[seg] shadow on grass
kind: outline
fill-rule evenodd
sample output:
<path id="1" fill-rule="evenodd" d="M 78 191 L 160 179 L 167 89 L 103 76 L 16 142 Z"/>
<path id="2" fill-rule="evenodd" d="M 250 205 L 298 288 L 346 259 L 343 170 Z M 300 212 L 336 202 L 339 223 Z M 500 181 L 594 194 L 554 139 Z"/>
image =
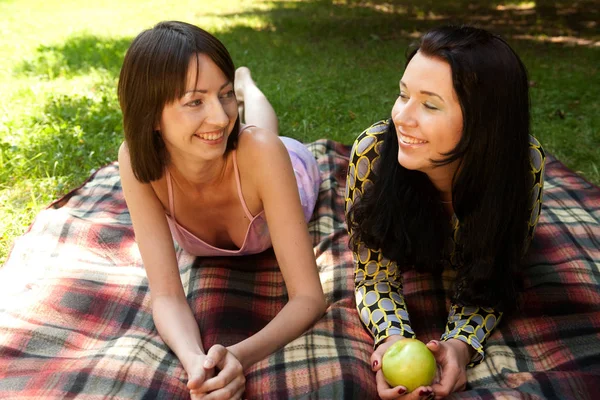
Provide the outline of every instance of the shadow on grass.
<path id="1" fill-rule="evenodd" d="M 600 36 L 595 20 L 599 19 L 600 4 L 588 1 L 505 4 L 488 7 L 483 1 L 417 2 L 413 0 L 377 2 L 341 2 L 303 0 L 293 2 L 276 0 L 270 10 L 257 9 L 230 16 L 264 20 L 260 30 L 237 26 L 229 30 L 216 33 L 229 49 L 237 65 L 249 65 L 259 85 L 271 100 L 280 118 L 281 134 L 292 136 L 306 142 L 325 137 L 350 144 L 361 131 L 377 120 L 388 117 L 398 92 L 398 81 L 404 68 L 405 56 L 409 43 L 429 28 L 449 23 L 455 24 L 470 23 L 503 35 L 522 57 L 530 72 L 532 105 L 532 131 L 550 151 L 572 168 L 597 182 L 600 162 L 596 149 L 600 147 L 598 100 L 589 88 L 600 85 Z"/>
<path id="2" fill-rule="evenodd" d="M 352 36 L 366 31 L 379 32 L 386 37 L 408 36 L 412 37 L 434 26 L 445 24 L 469 24 L 479 26 L 508 37 L 517 39 L 600 47 L 600 3 L 594 0 L 554 1 L 549 0 L 527 1 L 447 0 L 377 0 L 373 1 L 355 0 L 303 0 L 293 3 L 275 0 L 273 9 L 266 12 L 276 26 L 284 28 L 284 24 L 277 22 L 283 19 L 288 20 L 290 13 L 303 14 L 311 23 L 310 33 L 329 33 L 333 31 L 324 32 L 318 28 L 337 22 L 334 32 Z M 365 17 L 379 20 L 375 30 L 372 21 L 362 21 Z M 323 17 L 328 18 L 329 22 L 323 21 Z"/>
<path id="3" fill-rule="evenodd" d="M 260 85 L 269 91 L 269 98 L 284 107 L 278 108 L 295 116 L 292 127 L 297 132 L 318 113 L 329 112 L 329 125 L 335 130 L 341 121 L 344 129 L 355 116 L 368 115 L 373 122 L 375 108 L 391 110 L 390 99 L 395 98 L 398 80 L 404 67 L 405 55 L 409 43 L 429 28 L 447 23 L 472 23 L 495 31 L 506 37 L 531 68 L 534 90 L 554 87 L 546 85 L 546 77 L 563 79 L 565 83 L 573 79 L 578 80 L 571 88 L 582 97 L 589 82 L 597 81 L 598 62 L 600 62 L 600 47 L 589 44 L 600 38 L 597 29 L 588 28 L 600 11 L 600 5 L 589 1 L 573 2 L 570 6 L 565 2 L 536 2 L 537 6 L 518 7 L 508 4 L 489 7 L 486 2 L 461 0 L 441 2 L 412 0 L 377 2 L 347 2 L 343 4 L 326 0 L 275 1 L 269 10 L 256 9 L 230 16 L 263 19 L 266 23 L 258 30 L 239 26 L 216 34 L 230 50 L 236 64 L 250 64 Z M 544 112 L 553 115 L 561 106 L 559 97 L 566 98 L 563 94 L 539 106 L 552 108 Z M 569 42 L 565 36 L 562 44 L 554 35 L 573 35 Z M 312 110 L 305 113 L 301 107 Z"/>
<path id="4" fill-rule="evenodd" d="M 74 184 L 86 178 L 90 171 L 116 159 L 117 149 L 122 140 L 122 130 L 121 115 L 115 98 L 105 95 L 95 97 L 56 95 L 48 98 L 42 115 L 33 117 L 31 123 L 31 135 L 24 136 L 17 147 L 12 149 L 18 156 L 11 160 L 8 153 L 8 162 L 12 163 L 14 169 L 31 176 L 66 176 Z"/>
<path id="5" fill-rule="evenodd" d="M 600 3 L 591 0 L 559 1 L 544 0 L 527 2 L 511 1 L 457 0 L 444 1 L 430 0 L 377 0 L 373 1 L 351 0 L 310 0 L 290 1 L 274 0 L 272 9 L 256 9 L 229 15 L 213 15 L 219 17 L 258 17 L 269 21 L 268 32 L 272 33 L 273 39 L 271 44 L 276 47 L 286 46 L 289 51 L 294 51 L 292 44 L 302 42 L 315 43 L 333 39 L 346 44 L 354 51 L 359 51 L 373 40 L 412 40 L 430 28 L 444 24 L 471 24 L 491 30 L 508 38 L 537 42 L 564 43 L 589 47 L 600 47 Z M 110 39 L 87 34 L 81 34 L 70 37 L 62 44 L 39 47 L 33 57 L 21 63 L 15 70 L 19 74 L 42 76 L 51 79 L 61 76 L 70 77 L 88 72 L 92 69 L 104 69 L 114 76 L 118 75 L 124 55 L 133 38 Z M 249 42 L 245 36 L 241 35 L 237 37 L 240 43 Z"/>
<path id="6" fill-rule="evenodd" d="M 42 76 L 48 79 L 53 79 L 59 77 L 71 77 L 88 73 L 93 69 L 104 69 L 112 75 L 117 75 L 121 67 L 124 55 L 132 40 L 129 38 L 113 39 L 84 34 L 69 37 L 63 44 L 38 47 L 34 56 L 18 65 L 15 72 L 19 74 Z"/>

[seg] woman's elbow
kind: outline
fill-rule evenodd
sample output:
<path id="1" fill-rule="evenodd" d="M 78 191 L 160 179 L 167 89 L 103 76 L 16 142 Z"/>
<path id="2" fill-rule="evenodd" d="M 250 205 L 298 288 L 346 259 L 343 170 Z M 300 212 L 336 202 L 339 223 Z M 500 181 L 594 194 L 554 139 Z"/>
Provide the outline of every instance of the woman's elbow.
<path id="1" fill-rule="evenodd" d="M 314 301 L 315 305 L 315 309 L 316 319 L 320 319 L 325 313 L 327 308 L 328 308 L 327 302 L 324 294 L 321 292 L 320 294 L 316 296 Z"/>
<path id="2" fill-rule="evenodd" d="M 326 299 L 323 293 L 299 294 L 295 296 L 291 296 L 289 300 L 302 306 L 301 307 L 307 314 L 312 317 L 314 323 L 324 315 L 327 308 L 327 304 Z"/>

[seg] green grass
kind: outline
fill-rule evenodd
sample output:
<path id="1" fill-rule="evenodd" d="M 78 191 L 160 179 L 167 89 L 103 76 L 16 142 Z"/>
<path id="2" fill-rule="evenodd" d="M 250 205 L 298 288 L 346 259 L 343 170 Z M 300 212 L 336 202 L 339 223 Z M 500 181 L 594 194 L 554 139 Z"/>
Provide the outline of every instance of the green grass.
<path id="1" fill-rule="evenodd" d="M 532 3 L 509 1 L 509 11 L 483 0 L 438 2 L 431 0 L 352 1 L 263 1 L 233 0 L 218 2 L 207 0 L 185 1 L 100 1 L 89 7 L 75 1 L 0 1 L 0 86 L 3 92 L 0 113 L 0 263 L 4 262 L 13 240 L 27 229 L 36 214 L 53 200 L 81 184 L 93 170 L 115 159 L 122 136 L 121 118 L 116 97 L 116 83 L 123 55 L 134 35 L 163 19 L 177 19 L 195 23 L 212 32 L 226 44 L 237 65 L 249 65 L 257 82 L 278 111 L 282 134 L 307 141 L 325 137 L 349 144 L 367 125 L 388 115 L 394 101 L 408 43 L 426 28 L 446 22 L 475 22 L 504 34 L 519 52 L 531 72 L 533 132 L 551 153 L 596 184 L 600 183 L 600 105 L 595 88 L 599 88 L 600 35 L 594 21 L 599 20 L 599 7 L 593 2 L 537 2 L 535 9 L 528 9 Z M 579 40 L 579 46 L 552 43 L 556 40 Z"/>

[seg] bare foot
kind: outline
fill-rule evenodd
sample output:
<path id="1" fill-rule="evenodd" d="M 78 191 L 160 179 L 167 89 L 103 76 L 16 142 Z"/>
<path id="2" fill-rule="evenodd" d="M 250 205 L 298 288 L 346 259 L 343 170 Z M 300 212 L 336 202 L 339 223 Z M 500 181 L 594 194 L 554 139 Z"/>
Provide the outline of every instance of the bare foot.
<path id="1" fill-rule="evenodd" d="M 236 69 L 235 76 L 234 90 L 238 103 L 244 103 L 244 93 L 248 84 L 255 86 L 255 84 L 251 76 L 251 73 L 248 67 L 243 66 Z"/>
<path id="2" fill-rule="evenodd" d="M 238 100 L 238 113 L 241 125 L 246 123 L 245 118 L 245 110 L 244 103 Z"/>

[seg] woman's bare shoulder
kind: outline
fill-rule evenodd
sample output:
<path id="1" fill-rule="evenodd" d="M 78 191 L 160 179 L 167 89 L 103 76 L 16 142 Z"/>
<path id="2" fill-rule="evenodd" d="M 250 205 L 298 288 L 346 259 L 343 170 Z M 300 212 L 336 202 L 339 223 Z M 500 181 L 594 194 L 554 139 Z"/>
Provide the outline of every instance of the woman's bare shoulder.
<path id="1" fill-rule="evenodd" d="M 141 189 L 144 188 L 150 188 L 154 194 L 160 201 L 164 208 L 168 201 L 168 197 L 166 179 L 165 175 L 158 179 L 149 183 L 143 183 L 138 181 L 135 177 L 131 164 L 129 149 L 125 141 L 119 146 L 118 157 L 119 168 L 122 184 L 125 183 L 129 190 L 135 190 L 137 189 L 149 194 L 147 189 Z"/>
<path id="2" fill-rule="evenodd" d="M 239 137 L 236 149 L 238 162 L 239 164 L 250 163 L 257 166 L 264 164 L 267 161 L 278 162 L 282 155 L 288 155 L 283 143 L 277 135 L 264 129 L 257 127 L 251 127 L 244 130 L 243 134 Z"/>

